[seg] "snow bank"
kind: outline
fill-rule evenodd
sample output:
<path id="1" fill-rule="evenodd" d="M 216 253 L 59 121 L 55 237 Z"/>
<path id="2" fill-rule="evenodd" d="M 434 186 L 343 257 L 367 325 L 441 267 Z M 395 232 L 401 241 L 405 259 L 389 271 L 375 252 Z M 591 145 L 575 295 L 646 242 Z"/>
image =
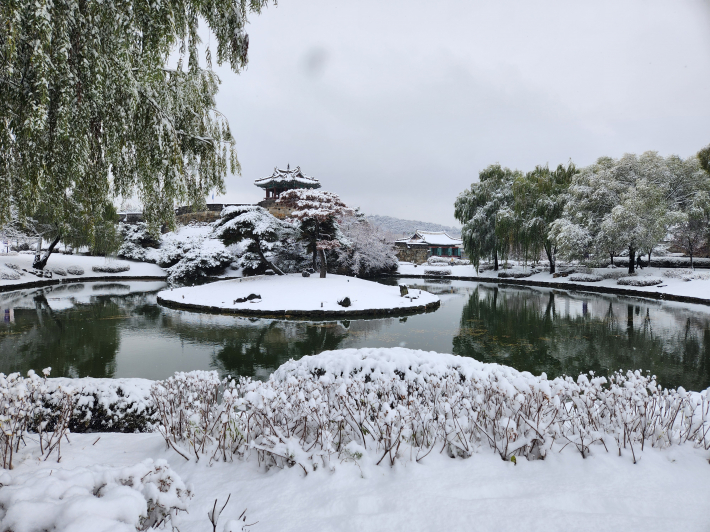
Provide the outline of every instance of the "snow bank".
<path id="1" fill-rule="evenodd" d="M 418 309 L 437 304 L 438 297 L 425 291 L 412 290 L 408 296 L 402 297 L 398 286 L 388 286 L 357 278 L 329 274 L 325 279 L 315 276 L 306 277 L 297 274 L 280 276 L 260 276 L 217 282 L 204 285 L 163 291 L 158 294 L 158 302 L 197 309 L 218 309 L 235 312 L 301 312 L 305 311 L 328 312 L 345 312 L 344 308 L 337 303 L 346 297 L 350 298 L 352 305 L 346 309 L 351 313 L 395 309 Z M 256 299 L 246 300 L 252 294 L 260 296 Z"/>
<path id="2" fill-rule="evenodd" d="M 78 255 L 66 255 L 59 253 L 52 253 L 45 269 L 48 272 L 61 271 L 53 275 L 54 282 L 58 281 L 79 280 L 94 277 L 136 278 L 140 277 L 153 278 L 164 278 L 168 276 L 162 268 L 154 264 L 137 262 L 125 263 L 101 257 Z M 13 256 L 2 257 L 0 263 L 0 286 L 18 286 L 39 281 L 50 281 L 46 278 L 39 278 L 31 273 L 33 254 L 18 254 Z M 4 272 L 11 272 L 17 274 L 11 279 L 1 275 Z M 129 269 L 116 268 L 119 266 L 128 266 Z"/>
<path id="3" fill-rule="evenodd" d="M 7 475 L 0 477 L 3 486 L 0 490 L 0 529 L 16 532 L 42 532 L 52 530 L 70 530 L 74 532 L 132 532 L 154 528 L 164 524 L 176 526 L 179 522 L 177 513 L 187 511 L 187 503 L 192 494 L 179 477 L 164 460 L 146 460 L 133 466 L 120 468 L 97 465 L 86 466 L 69 469 L 30 471 L 11 477 Z"/>

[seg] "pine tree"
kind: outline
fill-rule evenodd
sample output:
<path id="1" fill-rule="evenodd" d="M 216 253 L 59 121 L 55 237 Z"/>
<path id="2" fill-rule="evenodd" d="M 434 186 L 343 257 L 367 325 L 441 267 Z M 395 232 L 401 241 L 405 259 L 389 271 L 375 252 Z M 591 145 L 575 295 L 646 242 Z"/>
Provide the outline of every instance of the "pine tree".
<path id="1" fill-rule="evenodd" d="M 299 222 L 302 238 L 308 241 L 307 251 L 312 253 L 313 270 L 317 270 L 317 256 L 320 262 L 320 277 L 325 279 L 327 270 L 326 252 L 340 248 L 343 238 L 338 223 L 339 219 L 354 212 L 334 193 L 319 190 L 307 189 L 294 189 L 282 193 L 277 201 L 281 204 L 291 209 L 290 217 Z"/>
<path id="2" fill-rule="evenodd" d="M 271 251 L 271 245 L 281 240 L 291 229 L 286 223 L 276 218 L 263 208 L 259 206 L 235 206 L 224 208 L 219 219 L 215 224 L 214 236 L 223 242 L 226 246 L 248 240 L 250 241 L 246 251 L 250 253 L 254 253 L 265 267 L 270 268 L 279 275 L 285 275 L 282 270 L 266 258 L 265 251 Z"/>

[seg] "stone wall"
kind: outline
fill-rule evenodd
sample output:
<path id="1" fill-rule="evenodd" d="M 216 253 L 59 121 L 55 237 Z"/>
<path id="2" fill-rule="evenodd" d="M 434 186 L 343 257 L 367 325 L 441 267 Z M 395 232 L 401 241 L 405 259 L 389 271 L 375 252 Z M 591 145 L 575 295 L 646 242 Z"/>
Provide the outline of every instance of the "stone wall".
<path id="1" fill-rule="evenodd" d="M 402 261 L 411 262 L 417 264 L 421 264 L 426 262 L 428 258 L 428 246 L 425 244 L 412 244 L 408 245 L 404 243 L 395 243 L 395 252 L 398 260 Z"/>
<path id="2" fill-rule="evenodd" d="M 284 219 L 291 215 L 292 209 L 277 203 L 275 199 L 267 199 L 258 203 L 258 205 L 264 208 L 271 214 L 275 217 L 279 219 Z"/>

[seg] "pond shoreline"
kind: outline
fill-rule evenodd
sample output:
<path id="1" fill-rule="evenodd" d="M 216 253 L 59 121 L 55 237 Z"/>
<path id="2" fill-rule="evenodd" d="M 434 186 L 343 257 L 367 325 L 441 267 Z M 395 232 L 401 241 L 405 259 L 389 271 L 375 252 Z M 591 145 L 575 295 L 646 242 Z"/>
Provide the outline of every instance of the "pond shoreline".
<path id="1" fill-rule="evenodd" d="M 40 279 L 25 283 L 20 283 L 0 285 L 0 292 L 8 292 L 25 289 L 76 283 L 110 281 L 166 281 L 166 276 L 137 276 L 113 275 L 111 276 L 75 277 L 63 279 Z"/>
<path id="2" fill-rule="evenodd" d="M 602 286 L 569 282 L 554 282 L 522 279 L 474 276 L 434 275 L 426 275 L 393 273 L 385 275 L 388 277 L 425 279 L 430 280 L 434 279 L 438 280 L 445 279 L 523 286 L 545 287 L 568 291 L 576 291 L 611 294 L 677 302 L 701 304 L 710 306 L 710 298 L 703 298 L 658 292 Z"/>

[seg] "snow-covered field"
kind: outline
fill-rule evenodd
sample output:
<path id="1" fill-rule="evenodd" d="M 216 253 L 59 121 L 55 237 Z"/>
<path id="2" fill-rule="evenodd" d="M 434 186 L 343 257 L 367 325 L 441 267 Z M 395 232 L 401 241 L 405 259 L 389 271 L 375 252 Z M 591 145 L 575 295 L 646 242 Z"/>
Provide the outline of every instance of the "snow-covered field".
<path id="1" fill-rule="evenodd" d="M 674 272 L 674 269 L 654 268 L 644 268 L 636 271 L 638 279 L 652 278 L 660 280 L 660 285 L 640 286 L 618 285 L 616 279 L 604 279 L 594 282 L 584 282 L 571 280 L 570 277 L 559 277 L 555 278 L 548 272 L 536 273 L 520 279 L 524 282 L 531 281 L 541 283 L 570 284 L 570 288 L 582 290 L 584 286 L 612 288 L 616 290 L 622 290 L 626 289 L 636 292 L 656 293 L 704 299 L 710 300 L 710 270 L 696 270 L 695 278 L 686 280 L 681 277 L 668 277 L 665 272 Z M 480 272 L 477 276 L 473 265 L 446 265 L 444 269 L 451 270 L 451 276 L 466 279 L 478 280 L 497 279 L 499 272 L 506 271 L 502 268 L 497 272 L 490 270 Z M 434 267 L 423 265 L 415 266 L 410 263 L 399 263 L 398 274 L 424 276 L 424 269 L 434 269 Z M 603 273 L 611 270 L 605 268 L 594 269 L 594 274 Z M 622 273 L 627 269 L 619 268 L 611 271 Z M 524 271 L 519 266 L 510 271 Z"/>
<path id="2" fill-rule="evenodd" d="M 47 460 L 40 459 L 39 446 L 32 438 L 15 458 L 13 470 L 0 471 L 0 529 L 21 532 L 68 529 L 75 532 L 134 531 L 147 513 L 146 500 L 153 499 L 153 508 L 176 506 L 186 509 L 174 523 L 183 532 L 213 530 L 206 516 L 218 499 L 217 511 L 231 495 L 215 530 L 237 532 L 246 523 L 251 531 L 430 531 L 434 530 L 517 531 L 708 531 L 710 510 L 710 451 L 691 442 L 669 441 L 656 447 L 649 438 L 643 451 L 636 447 L 636 464 L 628 448 L 618 452 L 609 433 L 607 453 L 601 443 L 592 444 L 584 459 L 574 445 L 555 440 L 543 459 L 504 460 L 483 440 L 469 458 L 455 457 L 440 443 L 418 462 L 407 450 L 390 466 L 376 447 L 374 434 L 367 433 L 367 447 L 353 445 L 325 460 L 307 458 L 308 452 L 295 442 L 290 467 L 257 460 L 258 452 L 250 452 L 226 461 L 209 453 L 187 460 L 168 447 L 160 433 L 139 434 L 72 434 L 62 445 L 60 463 L 54 454 Z M 282 410 L 272 413 L 275 419 L 301 403 L 314 419 L 324 414 L 323 404 L 332 400 L 317 391 L 363 385 L 362 374 L 372 375 L 370 388 L 396 387 L 399 382 L 427 387 L 426 382 L 457 386 L 458 373 L 443 381 L 438 380 L 453 369 L 475 386 L 490 384 L 513 406 L 525 400 L 520 394 L 552 393 L 560 387 L 575 388 L 574 382 L 551 381 L 506 367 L 448 355 L 401 349 L 339 350 L 286 363 L 274 375 L 269 384 L 252 386 L 236 408 L 263 412 L 283 402 Z M 398 424 L 394 418 L 405 411 L 384 406 L 380 419 Z M 442 415 L 453 400 L 438 393 Z M 528 440 L 520 431 L 530 420 L 512 429 L 517 439 Z M 255 440 L 255 447 L 268 448 L 267 440 Z M 365 402 L 377 403 L 376 393 L 372 392 Z M 247 509 L 245 522 L 235 520 Z M 654 438 L 665 439 L 666 433 L 656 432 Z M 452 434 L 458 430 L 452 418 Z M 145 389 L 142 380 L 135 389 Z"/>
<path id="3" fill-rule="evenodd" d="M 388 286 L 357 278 L 330 274 L 323 280 L 316 274 L 304 278 L 299 274 L 280 276 L 260 276 L 216 282 L 204 285 L 163 291 L 158 294 L 159 301 L 173 302 L 182 305 L 195 305 L 233 310 L 284 311 L 359 311 L 417 307 L 438 302 L 438 297 L 425 291 L 413 290 L 408 296 L 402 297 L 398 286 Z M 234 300 L 247 297 L 252 294 L 260 296 L 259 298 L 239 303 Z M 339 304 L 347 296 L 351 301 L 350 307 L 344 307 Z"/>
<path id="4" fill-rule="evenodd" d="M 167 275 L 164 270 L 155 264 L 122 260 L 109 259 L 102 257 L 79 255 L 66 255 L 59 253 L 52 253 L 44 270 L 52 272 L 55 268 L 60 270 L 64 275 L 53 273 L 52 280 L 80 280 L 85 278 L 106 277 L 126 278 L 144 277 L 165 278 Z M 18 279 L 5 279 L 0 275 L 0 286 L 9 286 L 20 285 L 48 279 L 37 277 L 29 272 L 32 268 L 34 255 L 21 253 L 20 254 L 0 255 L 0 274 L 3 272 L 20 274 Z M 113 273 L 109 272 L 93 271 L 93 267 L 103 268 L 107 266 L 126 266 L 131 267 L 126 271 Z M 80 268 L 84 273 L 80 275 L 69 273 L 72 266 Z M 19 270 L 7 266 L 16 264 Z"/>

